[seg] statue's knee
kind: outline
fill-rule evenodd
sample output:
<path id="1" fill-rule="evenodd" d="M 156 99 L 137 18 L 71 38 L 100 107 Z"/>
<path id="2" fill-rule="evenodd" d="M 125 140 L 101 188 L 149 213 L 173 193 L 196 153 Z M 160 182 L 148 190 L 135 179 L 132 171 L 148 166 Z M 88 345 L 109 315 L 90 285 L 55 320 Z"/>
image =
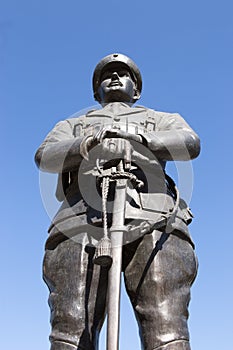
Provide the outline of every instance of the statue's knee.
<path id="1" fill-rule="evenodd" d="M 164 345 L 160 347 L 157 347 L 153 350 L 191 350 L 190 346 L 189 341 L 185 340 L 177 340 L 175 341 L 169 342 L 169 343 Z"/>
<path id="2" fill-rule="evenodd" d="M 55 341 L 51 343 L 51 347 L 50 350 L 76 350 L 78 349 L 77 346 L 64 342 L 60 341 Z"/>

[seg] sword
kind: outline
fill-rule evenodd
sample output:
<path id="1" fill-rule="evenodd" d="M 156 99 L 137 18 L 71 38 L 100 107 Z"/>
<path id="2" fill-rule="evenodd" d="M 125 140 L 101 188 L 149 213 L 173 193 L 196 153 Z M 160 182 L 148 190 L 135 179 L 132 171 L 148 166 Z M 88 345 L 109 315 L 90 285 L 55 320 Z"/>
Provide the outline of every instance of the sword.
<path id="1" fill-rule="evenodd" d="M 122 254 L 123 234 L 127 231 L 127 227 L 124 225 L 125 217 L 126 195 L 128 177 L 124 171 L 123 162 L 122 159 L 117 166 L 115 173 L 112 168 L 112 174 L 102 178 L 102 191 L 103 213 L 103 223 L 104 235 L 97 246 L 94 258 L 94 263 L 102 266 L 109 267 L 108 288 L 107 313 L 107 350 L 118 350 L 119 346 L 119 336 L 120 314 L 120 299 L 121 281 L 122 259 Z M 107 194 L 109 185 L 109 181 L 111 178 L 115 183 L 115 192 L 112 215 L 112 225 L 109 231 L 110 239 L 108 236 L 106 209 Z"/>
<path id="2" fill-rule="evenodd" d="M 127 184 L 129 179 L 135 188 L 142 186 L 143 182 L 137 179 L 135 175 L 129 172 L 131 165 L 131 158 L 130 145 L 126 145 L 126 156 L 124 160 L 120 160 L 116 167 L 111 168 L 111 172 L 106 175 L 102 173 L 98 165 L 98 160 L 96 164 L 100 174 L 98 181 L 102 181 L 102 200 L 103 222 L 103 236 L 96 248 L 94 263 L 98 264 L 102 266 L 109 267 L 108 284 L 107 315 L 107 350 L 118 350 L 119 346 L 120 307 L 121 276 L 122 266 L 122 249 L 124 233 L 125 233 L 129 230 L 125 224 L 125 212 L 126 206 Z M 110 180 L 115 182 L 115 193 L 112 214 L 112 224 L 108 235 L 107 216 L 107 207 L 106 205 Z"/>
<path id="3" fill-rule="evenodd" d="M 110 229 L 110 236 L 112 248 L 112 264 L 109 271 L 108 299 L 107 314 L 107 350 L 118 350 L 119 346 L 119 337 L 120 315 L 120 299 L 121 281 L 122 259 L 122 250 L 123 236 L 127 229 L 124 224 L 125 216 L 126 195 L 127 185 L 128 178 L 120 178 L 116 180 L 115 197 L 113 207 L 113 212 L 112 225 Z M 122 160 L 117 168 L 118 172 L 123 170 L 123 165 Z"/>

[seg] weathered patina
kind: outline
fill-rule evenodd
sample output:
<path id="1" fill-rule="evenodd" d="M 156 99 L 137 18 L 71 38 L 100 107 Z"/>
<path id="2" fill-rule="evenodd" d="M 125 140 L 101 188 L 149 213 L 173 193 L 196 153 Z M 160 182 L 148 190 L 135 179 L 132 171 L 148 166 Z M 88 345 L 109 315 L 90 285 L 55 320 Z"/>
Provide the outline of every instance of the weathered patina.
<path id="1" fill-rule="evenodd" d="M 57 199 L 63 203 L 50 225 L 44 261 L 44 279 L 50 290 L 49 304 L 51 309 L 51 319 L 52 331 L 50 337 L 52 350 L 71 350 L 78 349 L 93 350 L 98 348 L 98 338 L 106 313 L 108 281 L 111 275 L 111 267 L 94 264 L 96 248 L 103 235 L 104 214 L 109 229 L 116 219 L 114 205 L 114 198 L 117 185 L 112 181 L 107 185 L 106 206 L 103 208 L 103 182 L 96 180 L 105 178 L 112 179 L 118 171 L 120 161 L 123 172 L 127 173 L 131 179 L 125 181 L 125 196 L 122 240 L 121 265 L 127 291 L 137 318 L 143 349 L 186 350 L 190 349 L 187 323 L 190 289 L 197 272 L 197 262 L 194 250 L 194 245 L 189 233 L 188 226 L 192 219 L 192 214 L 185 201 L 179 198 L 174 183 L 165 175 L 166 161 L 182 160 L 187 161 L 198 156 L 200 149 L 200 144 L 198 136 L 179 114 L 162 112 L 133 105 L 140 97 L 142 86 L 141 74 L 135 63 L 129 57 L 119 54 L 112 54 L 101 60 L 94 71 L 93 80 L 94 97 L 101 105 L 102 109 L 92 110 L 77 118 L 72 118 L 59 122 L 48 135 L 36 153 L 36 162 L 41 170 L 58 174 Z M 135 180 L 141 185 L 136 187 Z"/>

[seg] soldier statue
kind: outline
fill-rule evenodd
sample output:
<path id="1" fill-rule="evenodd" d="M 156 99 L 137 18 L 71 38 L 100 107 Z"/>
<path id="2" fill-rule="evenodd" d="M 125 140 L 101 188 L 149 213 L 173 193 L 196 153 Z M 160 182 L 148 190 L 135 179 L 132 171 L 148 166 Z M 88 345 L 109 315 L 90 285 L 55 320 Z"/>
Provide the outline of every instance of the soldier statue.
<path id="1" fill-rule="evenodd" d="M 50 226 L 43 265 L 43 277 L 50 291 L 49 304 L 51 311 L 51 350 L 97 350 L 99 334 L 105 318 L 109 292 L 108 288 L 110 265 L 95 263 L 95 255 L 105 227 L 108 231 L 113 221 L 112 207 L 115 199 L 115 184 L 113 177 L 125 173 L 129 181 L 126 189 L 124 219 L 124 231 L 121 268 L 127 292 L 137 319 L 142 348 L 146 350 L 189 350 L 188 309 L 190 298 L 190 289 L 197 272 L 197 262 L 192 239 L 187 228 L 192 219 L 192 213 L 184 200 L 180 198 L 175 183 L 165 174 L 166 161 L 187 161 L 198 156 L 200 151 L 200 143 L 197 135 L 179 114 L 160 112 L 133 104 L 140 98 L 142 87 L 141 74 L 136 64 L 127 56 L 115 53 L 104 57 L 96 66 L 93 76 L 93 84 L 94 98 L 102 105 L 100 109 L 90 110 L 86 114 L 59 122 L 47 136 L 37 151 L 35 158 L 37 165 L 42 171 L 59 174 L 56 195 L 62 203 Z"/>

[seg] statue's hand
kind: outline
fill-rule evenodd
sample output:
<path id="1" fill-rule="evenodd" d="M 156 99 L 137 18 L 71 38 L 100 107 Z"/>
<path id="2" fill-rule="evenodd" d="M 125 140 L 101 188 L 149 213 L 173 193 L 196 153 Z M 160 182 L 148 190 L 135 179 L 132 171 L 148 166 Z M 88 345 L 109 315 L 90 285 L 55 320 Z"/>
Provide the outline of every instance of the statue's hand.
<path id="1" fill-rule="evenodd" d="M 124 159 L 126 169 L 130 169 L 131 163 L 132 145 L 131 147 L 130 141 L 134 141 L 138 142 L 143 143 L 143 138 L 139 135 L 129 133 L 119 129 L 109 128 L 103 128 L 93 135 L 88 135 L 84 137 L 80 145 L 80 154 L 84 159 L 89 160 L 88 153 L 90 149 L 96 145 L 101 144 L 103 151 L 109 158 L 114 156 L 114 159 L 119 158 Z M 114 138 L 114 142 L 108 142 Z"/>
<path id="2" fill-rule="evenodd" d="M 124 162 L 124 166 L 125 170 L 130 170 L 131 166 L 131 161 L 132 147 L 129 141 L 122 138 L 105 138 L 101 144 L 102 152 L 101 157 L 106 158 L 104 159 L 111 160 L 122 159 Z"/>
<path id="3" fill-rule="evenodd" d="M 88 154 L 89 150 L 93 144 L 93 137 L 92 135 L 89 135 L 85 136 L 81 142 L 80 147 L 80 154 L 84 159 L 88 161 L 89 159 L 89 158 Z"/>
<path id="4" fill-rule="evenodd" d="M 109 129 L 108 128 L 104 128 L 99 131 L 96 134 L 93 139 L 94 140 L 98 143 L 102 143 L 102 141 L 106 138 L 119 138 L 129 140 L 133 140 L 142 144 L 143 140 L 141 135 L 134 134 L 131 134 L 125 131 L 118 129 L 113 128 Z"/>

